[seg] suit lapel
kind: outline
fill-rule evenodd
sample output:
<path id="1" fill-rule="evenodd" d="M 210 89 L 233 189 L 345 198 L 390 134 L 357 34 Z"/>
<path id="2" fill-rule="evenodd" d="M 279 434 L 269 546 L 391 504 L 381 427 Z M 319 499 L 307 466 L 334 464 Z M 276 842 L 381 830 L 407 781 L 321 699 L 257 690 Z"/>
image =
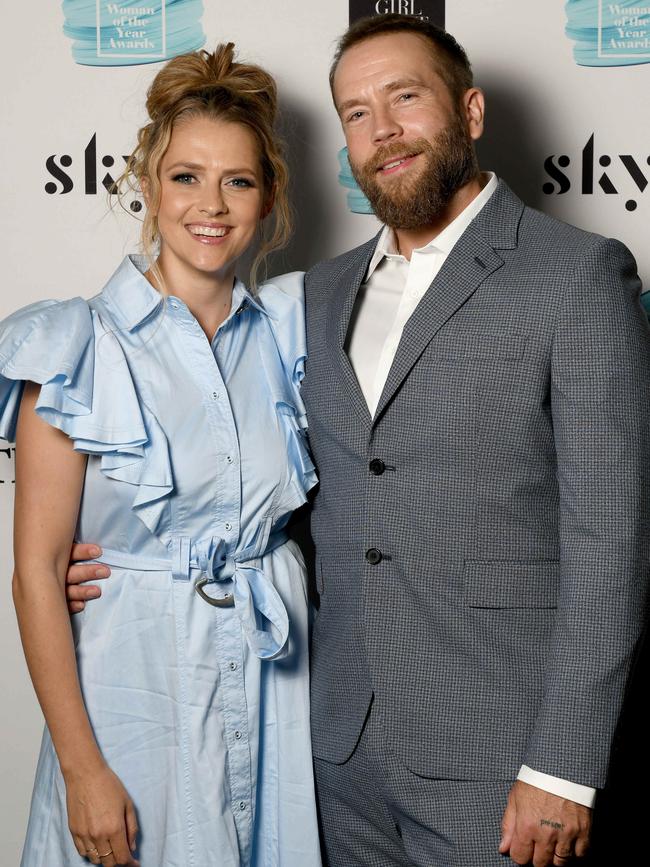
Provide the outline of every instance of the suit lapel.
<path id="1" fill-rule="evenodd" d="M 446 322 L 473 294 L 483 281 L 504 264 L 496 250 L 516 248 L 518 226 L 524 205 L 504 183 L 500 182 L 492 197 L 463 234 L 447 258 L 443 266 L 405 326 L 398 348 L 380 399 L 374 419 L 375 424 L 427 346 Z"/>
<path id="2" fill-rule="evenodd" d="M 365 425 L 370 426 L 371 418 L 365 398 L 344 347 L 349 325 L 357 294 L 368 268 L 369 263 L 376 246 L 379 234 L 365 244 L 351 252 L 351 261 L 347 268 L 343 271 L 331 293 L 327 322 L 327 344 L 331 349 L 333 365 L 333 373 L 338 375 L 343 389 L 354 409 Z"/>

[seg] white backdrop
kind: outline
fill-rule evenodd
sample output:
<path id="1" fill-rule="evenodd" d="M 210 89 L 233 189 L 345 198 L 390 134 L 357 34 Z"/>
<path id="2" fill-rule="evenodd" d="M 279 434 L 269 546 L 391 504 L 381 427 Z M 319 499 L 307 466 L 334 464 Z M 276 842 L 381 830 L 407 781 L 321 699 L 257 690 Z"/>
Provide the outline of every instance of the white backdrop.
<path id="1" fill-rule="evenodd" d="M 496 170 L 530 204 L 586 228 L 623 239 L 637 256 L 641 274 L 650 280 L 650 252 L 646 228 L 650 214 L 650 119 L 647 112 L 650 51 L 650 5 L 579 0 L 528 0 L 446 0 L 446 26 L 464 44 L 474 64 L 477 82 L 487 91 L 488 130 L 481 147 L 482 165 Z M 3 171 L 0 180 L 5 277 L 0 296 L 0 316 L 39 298 L 95 295 L 125 253 L 134 248 L 139 224 L 131 216 L 108 208 L 102 177 L 122 164 L 143 119 L 144 92 L 159 64 L 92 66 L 76 63 L 64 25 L 62 3 L 10 4 L 4 11 L 5 37 L 0 61 L 5 131 L 0 142 Z M 374 218 L 349 213 L 338 179 L 337 154 L 344 142 L 330 102 L 327 76 L 332 47 L 348 22 L 349 0 L 205 0 L 202 16 L 196 0 L 187 0 L 187 12 L 206 35 L 205 46 L 232 39 L 245 59 L 262 63 L 277 76 L 283 105 L 283 127 L 290 152 L 298 227 L 293 246 L 275 262 L 272 271 L 303 268 L 365 240 L 376 229 Z M 3 864 L 18 865 L 42 721 L 22 658 L 10 596 L 13 475 L 11 452 L 0 451 L 0 693 L 3 699 L 0 711 L 0 835 Z M 167 0 L 169 26 L 185 0 Z M 643 11 L 636 21 L 626 11 L 632 4 Z M 572 52 L 577 42 L 583 64 L 578 66 Z M 86 189 L 96 174 L 98 194 Z M 572 38 L 564 33 L 569 11 Z M 593 157 L 587 147 L 593 135 Z"/>

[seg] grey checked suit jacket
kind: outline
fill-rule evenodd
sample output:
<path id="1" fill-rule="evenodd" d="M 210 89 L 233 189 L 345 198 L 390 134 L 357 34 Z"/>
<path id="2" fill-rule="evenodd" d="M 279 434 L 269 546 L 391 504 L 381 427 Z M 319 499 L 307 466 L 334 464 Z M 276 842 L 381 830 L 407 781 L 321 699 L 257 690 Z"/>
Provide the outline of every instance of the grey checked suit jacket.
<path id="1" fill-rule="evenodd" d="M 313 268 L 306 276 L 308 363 L 303 388 L 320 482 L 312 516 L 320 607 L 313 632 L 312 721 L 315 756 L 342 764 L 354 750 L 373 695 L 383 720 L 388 745 L 408 768 L 423 776 L 464 779 L 513 779 L 522 762 L 542 772 L 596 787 L 602 786 L 627 677 L 644 618 L 648 580 L 650 496 L 650 364 L 648 324 L 638 302 L 639 286 L 634 260 L 622 244 L 571 227 L 526 207 L 503 183 L 462 236 L 406 326 L 373 420 L 343 348 L 355 297 L 377 240 Z M 386 470 L 375 475 L 369 466 L 372 459 L 382 460 Z M 380 562 L 369 562 L 366 551 L 378 549 Z"/>

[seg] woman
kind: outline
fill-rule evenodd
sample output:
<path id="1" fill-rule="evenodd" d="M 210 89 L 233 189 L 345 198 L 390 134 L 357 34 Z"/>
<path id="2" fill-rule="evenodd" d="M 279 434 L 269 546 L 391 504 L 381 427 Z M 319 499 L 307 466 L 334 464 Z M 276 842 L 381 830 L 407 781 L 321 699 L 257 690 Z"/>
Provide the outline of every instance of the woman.
<path id="1" fill-rule="evenodd" d="M 95 299 L 37 303 L 11 316 L 0 328 L 0 436 L 17 440 L 14 597 L 28 665 L 47 722 L 34 791 L 22 867 L 71 867 L 82 864 L 207 867 L 211 865 L 319 865 L 308 724 L 307 614 L 304 563 L 282 528 L 316 481 L 304 438 L 304 416 L 298 390 L 305 353 L 300 277 L 290 275 L 251 294 L 235 277 L 235 266 L 266 219 L 275 222 L 264 252 L 280 245 L 288 236 L 287 175 L 273 131 L 276 101 L 274 80 L 258 67 L 233 62 L 233 45 L 174 58 L 157 75 L 148 94 L 149 123 L 141 130 L 126 178 L 142 188 L 148 208 L 142 231 L 146 259 L 127 258 Z M 98 540 L 114 577 L 100 599 L 70 623 L 64 597 L 64 577 L 73 538 Z"/>

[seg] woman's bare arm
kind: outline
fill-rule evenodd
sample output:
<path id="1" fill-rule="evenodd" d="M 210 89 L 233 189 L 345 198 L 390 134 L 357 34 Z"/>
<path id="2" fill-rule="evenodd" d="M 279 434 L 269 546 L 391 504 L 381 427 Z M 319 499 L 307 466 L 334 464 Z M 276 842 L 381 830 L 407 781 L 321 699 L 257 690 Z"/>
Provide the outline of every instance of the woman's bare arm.
<path id="1" fill-rule="evenodd" d="M 82 760 L 96 767 L 101 760 L 88 720 L 79 687 L 70 623 L 63 594 L 63 582 L 76 523 L 87 457 L 75 452 L 68 437 L 39 418 L 34 411 L 38 388 L 27 383 L 20 411 L 17 433 L 14 542 L 15 562 L 13 593 L 21 635 L 31 676 L 64 772 L 68 765 L 77 765 Z"/>
<path id="2" fill-rule="evenodd" d="M 99 863 L 94 857 L 110 848 L 116 858 L 102 860 L 103 864 L 134 864 L 129 849 L 135 838 L 135 819 L 132 805 L 119 781 L 107 766 L 96 743 L 86 711 L 79 683 L 71 628 L 65 597 L 65 577 L 78 514 L 87 458 L 73 450 L 71 439 L 38 417 L 34 410 L 39 391 L 38 386 L 26 383 L 17 426 L 15 523 L 14 537 L 15 565 L 13 593 L 24 650 L 31 677 L 49 729 L 66 783 L 70 828 L 80 853 Z"/>

